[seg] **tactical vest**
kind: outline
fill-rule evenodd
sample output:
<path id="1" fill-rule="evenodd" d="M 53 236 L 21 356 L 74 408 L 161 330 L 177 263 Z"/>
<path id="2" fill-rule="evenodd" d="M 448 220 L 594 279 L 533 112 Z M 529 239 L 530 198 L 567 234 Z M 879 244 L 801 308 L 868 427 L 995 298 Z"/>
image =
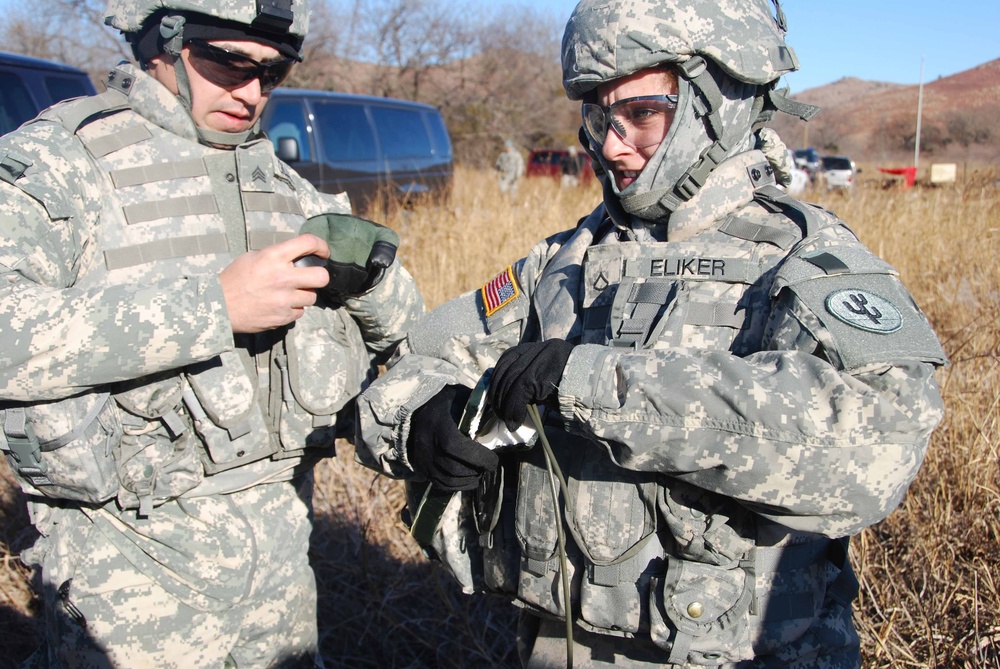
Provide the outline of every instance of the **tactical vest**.
<path id="1" fill-rule="evenodd" d="M 55 402 L 5 409 L 3 419 L 8 455 L 27 493 L 99 503 L 117 495 L 120 504 L 147 514 L 155 503 L 182 495 L 206 495 L 240 490 L 261 481 L 288 478 L 310 449 L 332 449 L 337 413 L 360 388 L 369 371 L 370 362 L 358 325 L 344 310 L 314 307 L 291 326 L 257 335 L 237 335 L 235 349 L 201 364 Z M 218 273 L 243 251 L 260 249 L 295 236 L 305 219 L 291 178 L 265 138 L 229 150 L 220 150 L 178 137 L 129 109 L 126 86 L 56 108 L 41 118 L 63 124 L 86 148 L 105 193 L 99 215 L 98 252 L 89 254 L 90 266 L 81 269 L 77 287 L 111 286 Z M 54 220 L 75 215 L 26 178 L 13 182 L 45 205 Z M 155 338 L 156 323 L 150 323 L 150 336 Z"/>
<path id="2" fill-rule="evenodd" d="M 769 547 L 777 541 L 787 543 L 790 530 L 765 522 L 734 501 L 662 475 L 623 469 L 604 457 L 580 457 L 580 450 L 600 448 L 569 432 L 550 413 L 551 429 L 545 430 L 567 482 L 569 506 L 555 501 L 549 472 L 541 448 L 505 456 L 494 486 L 478 490 L 471 505 L 453 499 L 432 548 L 468 590 L 500 593 L 538 616 L 565 618 L 556 531 L 563 512 L 571 539 L 568 548 L 575 623 L 594 632 L 625 637 L 648 635 L 664 650 L 664 663 L 718 665 L 776 651 L 808 630 L 830 596 L 848 604 L 857 585 L 846 559 L 846 543 L 804 534 L 794 546 Z M 770 216 L 741 217 L 739 210 L 719 225 L 682 242 L 661 243 L 621 241 L 613 230 L 603 236 L 594 225 L 596 242 L 579 250 L 570 242 L 549 262 L 534 290 L 535 298 L 552 290 L 575 297 L 579 318 L 569 333 L 542 324 L 538 339 L 579 336 L 581 342 L 635 349 L 673 347 L 725 351 L 744 356 L 761 349 L 770 301 L 770 275 L 802 236 L 824 223 L 813 213 L 771 187 L 757 191 L 757 204 L 774 213 Z M 576 285 L 567 284 L 567 273 L 557 268 L 581 264 Z M 478 543 L 449 541 L 449 537 L 479 536 Z M 842 575 L 828 588 L 832 568 Z M 578 257 L 559 258 L 566 251 Z"/>

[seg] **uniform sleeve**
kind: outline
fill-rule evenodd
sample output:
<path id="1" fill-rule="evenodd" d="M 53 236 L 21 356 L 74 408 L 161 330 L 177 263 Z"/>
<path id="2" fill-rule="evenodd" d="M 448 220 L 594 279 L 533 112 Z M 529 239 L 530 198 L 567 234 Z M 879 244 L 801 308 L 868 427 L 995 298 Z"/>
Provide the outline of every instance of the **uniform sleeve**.
<path id="1" fill-rule="evenodd" d="M 682 349 L 626 351 L 593 345 L 578 346 L 569 359 L 559 391 L 560 410 L 571 429 L 604 446 L 618 465 L 630 469 L 662 473 L 742 502 L 756 512 L 794 529 L 838 536 L 853 534 L 885 517 L 897 506 L 922 462 L 930 435 L 943 416 L 943 405 L 934 376 L 935 367 L 945 361 L 939 347 L 916 347 L 917 334 L 898 332 L 895 352 L 875 361 L 843 344 L 850 357 L 837 356 L 838 343 L 849 326 L 838 332 L 820 306 L 803 299 L 804 291 L 781 290 L 774 296 L 765 350 L 742 358 L 727 352 Z M 914 305 L 906 314 L 916 329 L 928 327 Z"/>
<path id="2" fill-rule="evenodd" d="M 382 279 L 372 290 L 357 298 L 346 300 L 346 309 L 359 325 L 367 347 L 381 363 L 391 354 L 394 348 L 416 324 L 424 313 L 424 301 L 412 277 L 397 259 L 386 271 Z"/>
<path id="3" fill-rule="evenodd" d="M 400 344 L 388 370 L 358 397 L 357 458 L 365 465 L 394 477 L 405 477 L 412 474 L 406 452 L 411 414 L 447 385 L 456 384 L 473 387 L 483 372 L 495 364 L 501 353 L 520 341 L 528 316 L 532 289 L 546 257 L 556 247 L 548 240 L 536 246 L 529 255 L 509 268 L 516 289 L 505 304 L 494 311 L 485 304 L 482 290 L 470 291 L 440 306 L 423 317 Z"/>
<path id="4" fill-rule="evenodd" d="M 0 184 L 0 398 L 25 402 L 66 397 L 84 389 L 135 378 L 214 357 L 234 344 L 220 284 L 216 276 L 183 278 L 142 285 L 81 287 L 77 280 L 92 264 L 104 261 L 98 256 L 95 238 L 101 204 L 100 179 L 91 172 L 87 158 L 70 134 L 55 124 L 34 124 L 32 134 L 7 136 L 0 146 L 0 154 L 6 162 L 24 169 L 22 174 L 9 174 Z"/>

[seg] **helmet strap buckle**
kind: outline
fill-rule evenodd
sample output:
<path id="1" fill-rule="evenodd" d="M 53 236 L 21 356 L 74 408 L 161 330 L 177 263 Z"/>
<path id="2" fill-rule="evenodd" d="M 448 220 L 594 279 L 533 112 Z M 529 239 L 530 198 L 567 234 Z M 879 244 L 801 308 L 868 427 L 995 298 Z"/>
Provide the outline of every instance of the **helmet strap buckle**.
<path id="1" fill-rule="evenodd" d="M 159 31 L 164 43 L 164 50 L 168 53 L 175 57 L 179 57 L 183 46 L 183 28 L 186 22 L 185 16 L 179 15 L 166 15 L 161 18 L 160 23 Z"/>

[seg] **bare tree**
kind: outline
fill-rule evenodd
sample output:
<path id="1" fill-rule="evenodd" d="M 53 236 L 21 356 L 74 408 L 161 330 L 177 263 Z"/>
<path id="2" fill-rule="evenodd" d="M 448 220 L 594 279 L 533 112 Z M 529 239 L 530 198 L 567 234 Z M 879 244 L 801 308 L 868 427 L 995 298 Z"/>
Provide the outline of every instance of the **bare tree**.
<path id="1" fill-rule="evenodd" d="M 310 31 L 304 46 L 304 62 L 294 69 L 287 85 L 409 99 L 433 104 L 442 110 L 459 160 L 479 165 L 491 165 L 503 142 L 509 139 L 524 147 L 574 145 L 579 124 L 579 105 L 569 102 L 562 91 L 559 55 L 562 18 L 545 13 L 530 5 L 483 3 L 459 0 L 312 0 Z M 8 50 L 75 65 L 91 73 L 99 84 L 110 66 L 132 54 L 120 36 L 103 25 L 105 0 L 36 0 L 0 17 L 0 33 Z"/>
<path id="2" fill-rule="evenodd" d="M 105 0 L 35 0 L 13 7 L 0 18 L 0 36 L 6 50 L 35 57 L 63 62 L 87 71 L 97 83 L 102 82 L 106 73 L 114 64 L 131 55 L 127 46 L 114 31 L 104 26 Z"/>

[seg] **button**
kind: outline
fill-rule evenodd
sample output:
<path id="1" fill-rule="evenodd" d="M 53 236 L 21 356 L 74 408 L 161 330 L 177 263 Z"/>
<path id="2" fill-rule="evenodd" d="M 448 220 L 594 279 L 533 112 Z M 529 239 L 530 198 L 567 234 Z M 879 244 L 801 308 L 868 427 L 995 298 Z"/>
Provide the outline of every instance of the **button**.
<path id="1" fill-rule="evenodd" d="M 236 452 L 237 457 L 243 457 L 246 455 L 246 451 L 244 450 L 240 450 Z"/>
<path id="2" fill-rule="evenodd" d="M 235 175 L 231 173 L 227 173 L 225 176 L 226 180 L 231 183 L 235 181 Z"/>
<path id="3" fill-rule="evenodd" d="M 690 617 L 694 619 L 698 619 L 702 617 L 704 613 L 704 605 L 699 602 L 695 602 L 690 604 L 687 608 L 687 613 Z"/>

